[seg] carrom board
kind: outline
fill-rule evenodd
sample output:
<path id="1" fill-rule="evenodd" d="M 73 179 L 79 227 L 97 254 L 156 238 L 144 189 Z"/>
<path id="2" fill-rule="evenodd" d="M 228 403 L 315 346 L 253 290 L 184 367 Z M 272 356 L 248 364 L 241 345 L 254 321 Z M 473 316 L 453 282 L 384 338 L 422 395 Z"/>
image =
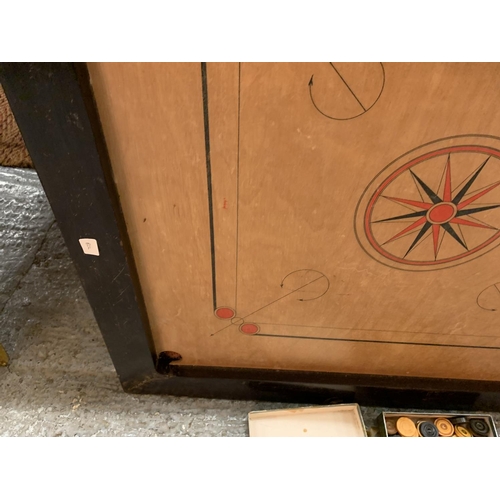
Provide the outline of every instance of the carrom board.
<path id="1" fill-rule="evenodd" d="M 323 63 L 89 64 L 92 85 L 131 242 L 157 351 L 178 352 L 177 365 L 255 368 L 485 380 L 500 380 L 500 247 L 500 151 L 499 64 Z"/>

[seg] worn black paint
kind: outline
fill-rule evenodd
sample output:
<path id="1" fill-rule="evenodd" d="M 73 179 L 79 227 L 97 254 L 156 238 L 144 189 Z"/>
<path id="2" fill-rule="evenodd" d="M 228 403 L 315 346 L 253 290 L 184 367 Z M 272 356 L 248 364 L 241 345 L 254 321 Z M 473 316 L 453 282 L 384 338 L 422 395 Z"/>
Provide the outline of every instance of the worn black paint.
<path id="1" fill-rule="evenodd" d="M 0 65 L 0 79 L 28 149 L 70 253 L 122 383 L 144 378 L 154 370 L 153 355 L 154 349 L 126 229 L 109 165 L 109 161 L 85 66 L 68 63 L 8 63 Z M 84 255 L 79 242 L 79 238 L 96 238 L 101 256 Z"/>

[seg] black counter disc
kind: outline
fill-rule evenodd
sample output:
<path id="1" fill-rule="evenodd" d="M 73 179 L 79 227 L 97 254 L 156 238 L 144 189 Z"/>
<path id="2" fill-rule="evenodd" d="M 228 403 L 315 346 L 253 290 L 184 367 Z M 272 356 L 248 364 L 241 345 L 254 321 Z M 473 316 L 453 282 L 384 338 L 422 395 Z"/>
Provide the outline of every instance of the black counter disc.
<path id="1" fill-rule="evenodd" d="M 422 437 L 438 437 L 439 433 L 437 427 L 433 424 L 429 422 L 425 421 L 421 422 L 420 421 L 418 428 L 419 432 Z"/>
<path id="2" fill-rule="evenodd" d="M 467 421 L 468 420 L 464 417 L 453 417 L 455 418 L 450 418 L 451 423 L 455 425 L 461 425 L 466 423 Z"/>
<path id="3" fill-rule="evenodd" d="M 490 428 L 489 426 L 484 420 L 480 419 L 470 419 L 468 423 L 469 423 L 469 427 L 472 432 L 474 436 L 481 437 L 488 437 L 488 436 L 490 432 Z"/>

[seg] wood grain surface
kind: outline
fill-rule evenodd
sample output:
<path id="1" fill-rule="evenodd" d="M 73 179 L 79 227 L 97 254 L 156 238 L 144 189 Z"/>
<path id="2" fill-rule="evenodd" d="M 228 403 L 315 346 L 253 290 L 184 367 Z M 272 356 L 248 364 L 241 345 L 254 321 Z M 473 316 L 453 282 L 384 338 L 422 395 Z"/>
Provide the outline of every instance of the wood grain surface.
<path id="1" fill-rule="evenodd" d="M 130 235 L 157 348 L 182 354 L 179 364 L 326 371 L 467 379 L 500 380 L 500 291 L 499 257 L 500 247 L 500 131 L 500 111 L 497 106 L 500 65 L 472 63 L 264 63 L 192 63 L 138 64 L 92 63 L 89 70 Z"/>

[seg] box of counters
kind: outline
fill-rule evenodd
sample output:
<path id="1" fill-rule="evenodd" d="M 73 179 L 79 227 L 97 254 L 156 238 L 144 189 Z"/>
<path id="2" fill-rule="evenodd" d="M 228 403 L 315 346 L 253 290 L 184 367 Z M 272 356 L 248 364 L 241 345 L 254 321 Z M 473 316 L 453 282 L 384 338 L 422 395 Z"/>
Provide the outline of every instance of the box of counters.
<path id="1" fill-rule="evenodd" d="M 498 437 L 495 425 L 491 415 L 483 414 L 449 413 L 391 412 L 382 412 L 378 419 L 378 430 L 377 435 L 381 437 Z"/>

